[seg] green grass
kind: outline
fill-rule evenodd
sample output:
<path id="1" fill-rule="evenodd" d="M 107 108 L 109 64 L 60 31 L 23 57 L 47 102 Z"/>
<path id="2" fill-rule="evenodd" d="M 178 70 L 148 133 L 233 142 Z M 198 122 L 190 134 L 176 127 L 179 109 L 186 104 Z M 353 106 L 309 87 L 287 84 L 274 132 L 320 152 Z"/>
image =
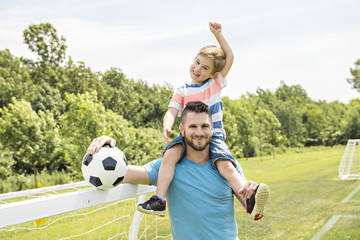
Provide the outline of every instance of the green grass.
<path id="1" fill-rule="evenodd" d="M 359 239 L 360 237 L 360 218 L 353 219 L 347 218 L 340 218 L 338 222 L 335 224 L 331 230 L 323 235 L 323 239 L 330 239 L 334 240 L 343 239 Z"/>
<path id="2" fill-rule="evenodd" d="M 360 191 L 359 191 L 350 199 L 354 201 L 359 201 L 360 203 Z"/>
<path id="3" fill-rule="evenodd" d="M 137 199 L 136 197 L 129 199 L 101 205 L 84 209 L 74 212 L 67 213 L 46 218 L 46 224 L 35 227 L 33 221 L 7 228 L 8 230 L 18 228 L 14 231 L 0 231 L 0 239 L 71 239 L 98 239 L 106 239 L 118 235 L 113 239 L 127 239 L 129 232 L 132 219 L 134 215 Z M 162 227 L 170 233 L 170 225 Z M 157 233 L 153 231 L 147 234 L 147 236 L 153 236 Z M 145 227 L 143 223 L 140 227 L 140 233 Z M 147 221 L 152 221 L 152 219 L 147 219 Z"/>
<path id="4" fill-rule="evenodd" d="M 13 239 L 110 239 L 128 239 L 131 224 L 134 215 L 137 202 L 137 197 L 127 198 L 127 199 L 100 205 L 54 216 L 46 218 L 46 223 L 37 227 L 34 226 L 34 221 L 30 221 L 25 223 L 5 228 L 0 230 L 0 239 L 8 240 Z M 170 222 L 168 218 L 157 218 L 152 215 L 143 215 L 139 230 L 139 239 L 153 239 L 157 236 L 166 236 L 171 233 L 170 226 Z M 14 199 L 8 202 L 21 201 L 31 199 L 30 197 L 22 197 L 19 199 Z M 172 239 L 170 238 L 161 238 L 164 239 Z M 60 192 L 68 192 L 64 190 Z M 157 225 L 157 232 L 155 227 Z"/>
<path id="5" fill-rule="evenodd" d="M 236 215 L 239 232 L 239 239 L 311 239 L 326 223 L 334 215 L 360 215 L 360 202 L 341 202 L 347 196 L 359 185 L 360 181 L 340 181 L 337 176 L 340 162 L 346 146 L 340 146 L 331 148 L 320 147 L 303 149 L 282 155 L 278 155 L 274 158 L 270 156 L 239 161 L 248 180 L 265 183 L 271 188 L 271 194 L 264 218 L 258 222 L 254 222 L 241 206 L 239 202 L 235 200 Z M 360 218 L 340 218 L 330 231 L 324 234 L 323 239 L 360 239 Z M 125 211 L 125 215 L 129 215 L 131 219 L 120 219 L 113 226 L 120 226 L 120 232 L 128 233 L 135 206 L 125 206 L 124 202 L 105 211 L 86 216 L 90 224 L 85 226 L 86 231 L 92 229 L 95 217 L 101 221 L 105 218 L 110 218 L 114 215 L 120 216 Z M 70 230 L 73 223 L 77 226 L 83 226 L 84 218 L 78 217 L 75 221 L 71 218 L 64 220 L 61 227 L 62 237 L 70 236 Z M 116 230 L 110 226 L 82 237 L 81 239 L 98 239 L 107 236 L 108 232 Z M 170 231 L 169 220 L 160 220 L 156 223 L 158 227 L 158 235 L 167 235 Z M 47 233 L 48 239 L 55 239 L 59 232 L 59 226 L 52 226 Z M 28 239 L 29 232 L 18 230 L 16 239 Z M 147 239 L 151 239 L 156 236 L 155 228 L 151 228 L 146 234 Z M 43 238 L 43 233 L 33 231 L 32 235 L 33 239 Z M 14 239 L 12 234 L 3 235 L 0 231 L 0 239 Z M 351 200 L 360 200 L 360 193 L 356 193 Z M 147 225 L 156 219 L 147 215 Z M 142 220 L 139 233 L 146 228 Z M 82 230 L 81 228 L 73 229 L 73 235 Z M 117 236 L 117 239 L 127 239 L 127 235 Z M 136 204 L 134 199 L 132 205 Z M 30 221 L 29 225 L 34 224 Z M 144 235 L 141 239 L 145 239 Z"/>
<path id="6" fill-rule="evenodd" d="M 327 148 L 309 149 L 308 152 L 279 155 L 274 159 L 270 157 L 263 158 L 262 162 L 259 158 L 240 161 L 242 167 L 248 180 L 252 180 L 265 183 L 271 188 L 271 194 L 264 218 L 258 222 L 253 222 L 240 206 L 238 202 L 236 205 L 237 219 L 240 239 L 311 239 L 324 225 L 333 215 L 360 215 L 359 202 L 342 203 L 341 201 L 359 185 L 360 181 L 341 181 L 337 178 L 339 166 L 345 147 L 336 147 L 332 148 Z M 352 223 L 347 226 L 346 233 L 353 237 L 347 238 L 340 224 L 333 228 L 328 234 L 333 235 L 338 235 L 340 239 L 360 239 L 359 231 L 360 225 L 358 220 L 346 219 Z M 329 239 L 327 235 L 322 239 Z"/>

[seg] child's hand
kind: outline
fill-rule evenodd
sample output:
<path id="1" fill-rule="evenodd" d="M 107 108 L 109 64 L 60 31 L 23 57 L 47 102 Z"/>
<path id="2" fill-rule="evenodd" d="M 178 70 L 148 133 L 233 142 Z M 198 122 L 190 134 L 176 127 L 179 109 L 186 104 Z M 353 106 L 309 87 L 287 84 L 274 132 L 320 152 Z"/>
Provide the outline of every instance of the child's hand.
<path id="1" fill-rule="evenodd" d="M 167 127 L 164 127 L 163 134 L 164 140 L 166 144 L 169 144 L 171 142 L 170 139 L 171 128 Z"/>
<path id="2" fill-rule="evenodd" d="M 210 30 L 214 35 L 221 32 L 222 31 L 222 27 L 220 23 L 213 22 L 209 22 L 209 26 Z"/>
<path id="3" fill-rule="evenodd" d="M 239 194 L 243 194 L 246 198 L 246 199 L 250 199 L 251 197 L 255 191 L 258 184 L 255 182 L 251 181 L 247 181 L 247 183 L 246 181 L 243 187 L 239 192 Z"/>

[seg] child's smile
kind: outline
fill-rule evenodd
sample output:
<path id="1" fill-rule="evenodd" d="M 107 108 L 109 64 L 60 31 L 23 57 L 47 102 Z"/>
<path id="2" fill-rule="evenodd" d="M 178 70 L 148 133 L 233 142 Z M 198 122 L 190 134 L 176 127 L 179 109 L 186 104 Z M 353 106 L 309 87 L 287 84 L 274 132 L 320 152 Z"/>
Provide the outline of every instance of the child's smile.
<path id="1" fill-rule="evenodd" d="M 213 64 L 212 60 L 207 57 L 199 55 L 198 55 L 193 62 L 190 67 L 190 76 L 192 80 L 192 83 L 196 83 L 197 84 L 201 83 L 207 79 L 213 77 L 214 75 L 212 74 L 213 68 Z"/>

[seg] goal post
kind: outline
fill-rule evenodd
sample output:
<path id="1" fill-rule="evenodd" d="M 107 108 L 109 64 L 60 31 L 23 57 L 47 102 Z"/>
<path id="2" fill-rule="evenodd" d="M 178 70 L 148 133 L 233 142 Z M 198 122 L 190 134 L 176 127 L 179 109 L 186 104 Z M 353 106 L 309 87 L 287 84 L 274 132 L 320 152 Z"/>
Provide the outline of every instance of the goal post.
<path id="1" fill-rule="evenodd" d="M 151 193 L 157 190 L 155 186 L 123 184 L 108 190 L 99 190 L 88 186 L 87 182 L 80 182 L 39 189 L 29 190 L 12 193 L 0 194 L 0 239 L 67 239 L 78 237 L 101 239 L 115 239 L 120 237 L 127 239 L 138 239 L 139 231 L 147 231 L 141 233 L 142 239 L 156 239 L 158 235 L 158 224 L 162 229 L 162 239 L 171 239 L 170 222 L 168 218 L 159 218 L 149 215 L 143 215 L 136 210 L 137 203 L 145 199 L 147 193 Z M 150 226 L 155 224 L 155 228 Z"/>
<path id="2" fill-rule="evenodd" d="M 342 159 L 339 168 L 339 176 L 340 180 L 359 180 L 360 178 L 360 139 L 352 139 L 348 140 L 346 148 Z"/>

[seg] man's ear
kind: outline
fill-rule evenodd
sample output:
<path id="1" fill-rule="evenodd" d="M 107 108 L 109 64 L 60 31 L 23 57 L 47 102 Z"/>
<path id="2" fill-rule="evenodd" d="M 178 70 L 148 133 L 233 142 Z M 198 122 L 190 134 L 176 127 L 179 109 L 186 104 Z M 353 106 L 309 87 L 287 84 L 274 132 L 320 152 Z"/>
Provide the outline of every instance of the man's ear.
<path id="1" fill-rule="evenodd" d="M 183 137 L 184 135 L 184 128 L 181 122 L 180 124 L 180 131 L 182 135 Z"/>

